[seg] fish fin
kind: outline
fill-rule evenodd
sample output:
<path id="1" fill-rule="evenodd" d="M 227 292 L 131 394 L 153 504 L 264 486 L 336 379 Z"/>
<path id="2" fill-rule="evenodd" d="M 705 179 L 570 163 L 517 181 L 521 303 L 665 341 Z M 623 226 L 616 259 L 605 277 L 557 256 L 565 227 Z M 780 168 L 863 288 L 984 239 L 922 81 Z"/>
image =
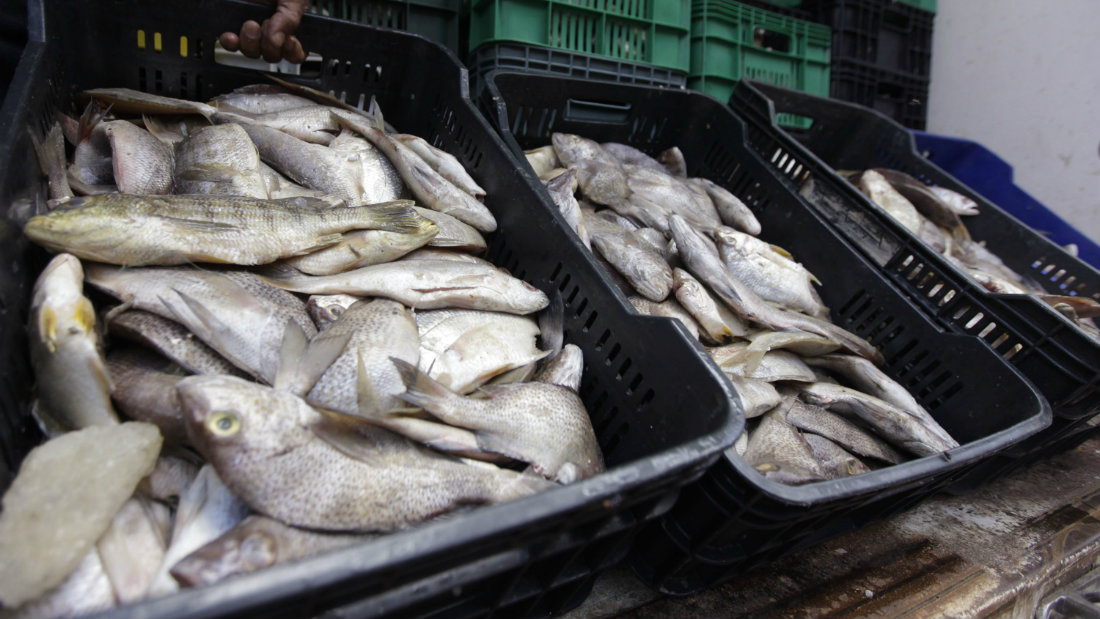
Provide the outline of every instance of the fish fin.
<path id="1" fill-rule="evenodd" d="M 427 375 L 421 372 L 414 366 L 403 360 L 394 357 L 390 357 L 406 386 L 406 391 L 395 396 L 409 403 L 431 411 L 435 404 L 457 396 L 454 393 Z"/>
<path id="2" fill-rule="evenodd" d="M 155 215 L 158 217 L 169 222 L 174 226 L 178 226 L 183 229 L 197 232 L 214 233 L 235 231 L 243 228 L 237 225 L 221 222 L 198 221 L 190 219 L 181 218 L 165 215 Z"/>
<path id="3" fill-rule="evenodd" d="M 547 350 L 550 359 L 556 356 L 562 349 L 564 342 L 564 306 L 560 291 L 554 289 L 549 305 L 539 314 L 538 323 L 543 348 Z"/>
<path id="4" fill-rule="evenodd" d="M 372 96 L 366 114 L 375 128 L 384 133 L 386 132 L 386 127 L 381 108 L 373 94 Z"/>
<path id="5" fill-rule="evenodd" d="M 297 395 L 305 394 L 309 389 L 301 389 L 297 381 L 298 365 L 300 361 L 304 356 L 308 343 L 308 338 L 302 327 L 292 320 L 288 319 L 285 326 L 280 350 L 279 365 L 272 386 L 277 389 L 288 391 Z"/>
<path id="6" fill-rule="evenodd" d="M 47 349 L 51 354 L 56 352 L 57 348 L 57 326 L 58 322 L 56 312 L 52 307 L 45 306 L 39 315 L 38 326 L 38 330 Z"/>
<path id="7" fill-rule="evenodd" d="M 205 333 L 195 333 L 198 337 L 213 348 L 227 360 L 250 376 L 266 383 L 266 379 L 259 374 L 258 369 L 249 368 L 242 365 L 237 360 L 211 344 L 216 340 L 215 334 L 226 334 L 232 331 L 228 325 L 196 299 L 190 295 L 176 288 L 172 288 L 190 312 L 195 320 L 191 320 L 184 315 L 181 307 L 164 297 L 157 297 L 161 302 L 173 315 L 177 321 L 187 325 L 199 324 Z"/>
<path id="8" fill-rule="evenodd" d="M 53 438 L 61 435 L 67 432 L 69 428 L 64 427 L 52 413 L 44 406 L 40 400 L 36 399 L 32 402 L 31 409 L 31 415 L 44 435 L 48 438 Z"/>
<path id="9" fill-rule="evenodd" d="M 757 341 L 752 341 L 745 350 L 745 373 L 747 377 L 753 374 L 770 348 L 767 344 L 758 344 Z"/>
<path id="10" fill-rule="evenodd" d="M 426 219 L 414 210 L 411 205 L 403 201 L 369 206 L 379 224 L 378 229 L 401 233 L 416 233 L 420 231 L 423 223 Z"/>
<path id="11" fill-rule="evenodd" d="M 330 446 L 346 456 L 359 461 L 381 467 L 387 465 L 378 452 L 373 446 L 372 441 L 362 435 L 371 431 L 381 431 L 365 420 L 353 416 L 345 415 L 332 411 L 315 407 L 321 418 L 310 426 L 311 431 L 320 439 Z"/>

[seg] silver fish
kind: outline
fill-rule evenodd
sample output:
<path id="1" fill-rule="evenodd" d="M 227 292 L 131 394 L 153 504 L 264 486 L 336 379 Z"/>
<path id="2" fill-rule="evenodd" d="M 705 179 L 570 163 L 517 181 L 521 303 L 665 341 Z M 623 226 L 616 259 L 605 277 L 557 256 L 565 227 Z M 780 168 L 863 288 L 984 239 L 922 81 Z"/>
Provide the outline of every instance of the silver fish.
<path id="1" fill-rule="evenodd" d="M 916 417 L 919 421 L 951 447 L 957 447 L 958 443 L 948 434 L 924 407 L 919 404 L 909 391 L 888 376 L 867 360 L 857 356 L 835 354 L 806 359 L 807 365 L 826 369 L 843 377 L 849 385 L 861 391 L 891 403 Z"/>
<path id="2" fill-rule="evenodd" d="M 553 170 L 561 168 L 562 164 L 558 159 L 555 151 L 553 145 L 549 145 L 525 151 L 525 158 L 536 174 L 541 178 L 546 174 Z"/>
<path id="3" fill-rule="evenodd" d="M 120 192 L 127 194 L 148 195 L 173 193 L 173 149 L 147 131 L 127 121 L 111 121 L 100 124 L 111 144 L 113 165 L 113 175 Z"/>
<path id="4" fill-rule="evenodd" d="M 631 191 L 629 198 L 630 203 L 648 212 L 654 213 L 663 211 L 669 215 L 675 213 L 684 218 L 699 230 L 708 231 L 722 225 L 722 221 L 713 203 L 705 191 L 699 189 L 685 180 L 674 177 L 662 171 L 655 171 L 640 166 L 625 165 L 628 186 Z M 652 226 L 664 232 L 669 228 L 666 224 L 662 226 Z"/>
<path id="5" fill-rule="evenodd" d="M 831 478 L 841 478 L 871 472 L 870 468 L 856 457 L 846 451 L 840 446 L 826 438 L 813 434 L 804 434 L 803 436 L 815 457 L 821 464 L 827 475 Z"/>
<path id="6" fill-rule="evenodd" d="M 619 161 L 605 151 L 594 141 L 573 134 L 553 133 L 551 136 L 552 144 L 559 160 L 568 167 L 577 170 L 581 190 L 586 197 L 596 203 L 614 207 L 625 205 L 630 192 L 625 171 Z"/>
<path id="7" fill-rule="evenodd" d="M 281 131 L 298 139 L 312 144 L 329 145 L 341 129 L 330 107 L 311 104 L 311 105 L 258 114 L 249 113 L 242 110 L 235 110 L 227 105 L 220 105 L 214 117 L 215 122 L 223 123 L 230 122 L 245 124 L 257 124 Z"/>
<path id="8" fill-rule="evenodd" d="M 119 411 L 131 419 L 157 425 L 167 444 L 185 444 L 187 440 L 186 431 L 175 387 L 184 376 L 169 371 L 172 364 L 155 353 L 137 348 L 114 348 L 108 355 L 107 366 L 114 381 L 111 397 Z"/>
<path id="9" fill-rule="evenodd" d="M 199 114 L 208 119 L 212 117 L 216 111 L 213 106 L 200 102 L 156 95 L 127 88 L 99 88 L 84 91 L 82 95 L 104 104 L 108 104 L 113 112 L 131 114 Z"/>
<path id="10" fill-rule="evenodd" d="M 268 263 L 279 258 L 303 254 L 337 243 L 342 232 L 355 229 L 380 229 L 402 232 L 418 231 L 422 219 L 405 203 L 337 208 L 328 208 L 309 198 L 265 200 L 234 196 L 128 196 L 121 193 L 68 199 L 65 208 L 30 218 L 23 231 L 33 242 L 58 251 L 67 251 L 85 259 L 130 266 L 183 264 L 205 262 L 251 265 Z"/>
<path id="11" fill-rule="evenodd" d="M 823 408 L 805 403 L 794 397 L 790 397 L 784 418 L 788 423 L 808 433 L 812 433 L 828 438 L 847 450 L 864 457 L 871 458 L 887 463 L 896 464 L 908 459 L 881 439 L 849 421 Z"/>
<path id="12" fill-rule="evenodd" d="M 134 307 L 176 320 L 216 351 L 252 376 L 269 383 L 274 382 L 280 364 L 281 348 L 289 324 L 293 323 L 309 339 L 317 332 L 306 311 L 304 302 L 293 295 L 268 284 L 253 273 L 238 271 L 211 271 L 171 267 L 120 268 L 90 263 L 85 274 L 89 283 Z"/>
<path id="13" fill-rule="evenodd" d="M 412 193 L 422 205 L 451 215 L 485 233 L 496 230 L 497 223 L 490 210 L 472 196 L 453 184 L 438 173 L 406 144 L 371 125 L 361 116 L 345 112 L 338 117 L 345 126 L 361 134 L 376 147 L 383 152 L 398 171 Z"/>
<path id="14" fill-rule="evenodd" d="M 545 186 L 553 201 L 569 226 L 587 248 L 591 249 L 591 243 L 579 204 L 574 196 L 575 189 L 578 183 L 575 169 L 567 171 L 545 182 Z"/>
<path id="15" fill-rule="evenodd" d="M 752 235 L 758 235 L 761 231 L 761 225 L 749 207 L 742 201 L 723 187 L 706 178 L 699 177 L 688 179 L 689 182 L 703 189 L 712 201 L 723 223 L 728 226 Z"/>
<path id="16" fill-rule="evenodd" d="M 243 128 L 233 123 L 202 128 L 177 145 L 173 177 L 177 193 L 194 194 L 235 195 L 266 199 L 270 197 L 264 178 L 260 156 L 255 146 Z"/>
<path id="17" fill-rule="evenodd" d="M 352 305 L 362 298 L 344 294 L 334 294 L 332 295 L 311 295 L 307 302 L 307 311 L 319 331 L 325 329 L 333 323 Z"/>
<path id="18" fill-rule="evenodd" d="M 789 253 L 747 234 L 728 228 L 716 229 L 715 236 L 720 256 L 731 272 L 761 298 L 792 310 L 801 311 L 812 316 L 826 318 L 829 312 L 811 283 L 817 279 L 799 263 L 795 262 Z"/>
<path id="19" fill-rule="evenodd" d="M 783 399 L 771 383 L 761 380 L 743 377 L 735 374 L 727 374 L 741 400 L 744 413 L 747 419 L 761 416 L 779 405 Z"/>
<path id="20" fill-rule="evenodd" d="M 28 132 L 40 167 L 48 179 L 49 194 L 51 199 L 56 200 L 71 197 L 73 193 L 68 181 L 63 132 L 60 124 L 55 123 L 40 142 L 33 132 Z"/>
<path id="21" fill-rule="evenodd" d="M 800 398 L 808 403 L 815 404 L 845 415 L 854 416 L 876 429 L 883 437 L 896 446 L 919 456 L 936 455 L 952 448 L 950 444 L 929 430 L 909 413 L 885 401 L 843 386 L 826 383 L 813 383 L 801 389 Z"/>
<path id="22" fill-rule="evenodd" d="M 111 315 L 108 321 L 109 334 L 140 343 L 153 348 L 191 373 L 202 374 L 225 374 L 245 376 L 239 369 L 196 337 L 192 332 L 178 322 L 150 312 L 139 310 L 128 310 Z"/>
<path id="23" fill-rule="evenodd" d="M 914 205 L 900 193 L 880 174 L 873 170 L 866 170 L 858 176 L 857 182 L 859 187 L 872 201 L 895 219 L 903 226 L 915 234 L 919 234 L 921 226 L 921 220 L 920 215 Z"/>
<path id="24" fill-rule="evenodd" d="M 353 204 L 358 204 L 362 199 L 364 188 L 361 177 L 362 165 L 358 160 L 349 162 L 346 153 L 317 144 L 308 143 L 276 129 L 260 125 L 242 125 L 257 148 L 263 160 L 295 182 L 309 188 L 321 191 Z"/>
<path id="25" fill-rule="evenodd" d="M 249 573 L 274 565 L 288 562 L 373 539 L 372 535 L 324 533 L 288 526 L 274 519 L 259 515 L 250 515 L 221 536 L 198 549 L 175 564 L 170 573 L 182 586 L 191 587 L 212 584 L 238 574 Z"/>
<path id="26" fill-rule="evenodd" d="M 964 195 L 944 187 L 936 186 L 929 186 L 928 189 L 936 195 L 942 202 L 953 210 L 959 215 L 971 216 L 979 214 L 978 206 L 975 201 Z"/>
<path id="27" fill-rule="evenodd" d="M 759 357 L 757 351 L 750 351 L 746 343 L 740 342 L 724 346 L 706 349 L 710 355 L 725 373 L 769 382 L 782 381 L 814 381 L 814 372 L 799 356 L 780 350 L 768 352 Z M 750 370 L 749 366 L 755 363 L 755 367 Z"/>
<path id="28" fill-rule="evenodd" d="M 274 85 L 259 84 L 236 89 L 228 93 L 218 96 L 211 100 L 210 104 L 219 109 L 223 106 L 228 106 L 232 109 L 241 110 L 253 114 L 262 114 L 315 105 L 314 101 L 305 97 L 289 93 Z"/>
<path id="29" fill-rule="evenodd" d="M 487 399 L 459 396 L 421 373 L 413 366 L 394 359 L 408 390 L 399 397 L 408 402 L 424 408 L 447 423 L 474 430 L 479 448 L 532 464 L 536 473 L 565 484 L 588 477 L 603 470 L 603 460 L 586 410 L 578 395 L 570 389 L 549 383 L 525 383 L 482 387 Z"/>
<path id="30" fill-rule="evenodd" d="M 637 311 L 643 315 L 673 318 L 679 320 L 693 340 L 700 340 L 701 328 L 693 316 L 688 312 L 673 297 L 657 303 L 645 298 L 632 295 L 627 298 Z"/>
<path id="31" fill-rule="evenodd" d="M 224 481 L 257 511 L 295 526 L 336 531 L 385 531 L 406 528 L 462 504 L 499 502 L 533 494 L 550 486 L 542 480 L 493 467 L 464 462 L 423 449 L 381 428 L 350 426 L 323 415 L 294 395 L 231 377 L 193 377 L 186 378 L 179 390 L 198 448 L 224 477 Z"/>
<path id="32" fill-rule="evenodd" d="M 549 358 L 532 379 L 534 381 L 555 384 L 570 389 L 575 392 L 579 392 L 580 386 L 583 376 L 583 353 L 579 347 L 573 344 L 565 344 L 557 354 Z"/>
<path id="33" fill-rule="evenodd" d="M 415 322 L 410 312 L 402 304 L 386 299 L 361 300 L 349 307 L 324 332 L 329 335 L 347 332 L 349 339 L 343 353 L 327 368 L 305 398 L 309 403 L 322 408 L 350 415 L 368 412 L 381 413 L 404 406 L 395 396 L 405 388 L 400 375 L 390 361 L 391 356 L 416 364 L 420 356 L 420 343 Z M 361 365 L 366 368 L 370 400 L 364 400 L 357 378 Z"/>
<path id="34" fill-rule="evenodd" d="M 784 420 L 780 409 L 776 409 L 761 417 L 760 423 L 750 436 L 743 459 L 766 478 L 784 484 L 795 485 L 824 480 L 828 478 L 824 469 L 815 457 L 811 448 L 799 431 Z"/>
<path id="35" fill-rule="evenodd" d="M 177 590 L 178 585 L 168 572 L 177 562 L 231 529 L 249 514 L 250 508 L 229 489 L 212 466 L 208 464 L 202 468 L 185 493 L 181 496 L 175 519 L 170 543 L 166 549 L 164 558 L 150 588 L 150 594 L 161 595 Z"/>
<path id="36" fill-rule="evenodd" d="M 694 317 L 701 330 L 713 344 L 723 344 L 729 342 L 735 337 L 746 336 L 749 332 L 747 325 L 724 305 L 716 301 L 706 287 L 687 271 L 677 268 L 673 270 L 675 296 L 685 310 Z"/>
<path id="37" fill-rule="evenodd" d="M 612 142 L 608 142 L 599 144 L 605 151 L 617 159 L 620 163 L 634 165 L 650 169 L 662 173 L 667 173 L 665 167 L 659 162 L 645 153 L 635 148 L 625 144 Z"/>
<path id="38" fill-rule="evenodd" d="M 436 224 L 439 231 L 429 242 L 427 246 L 473 252 L 481 252 L 487 248 L 487 244 L 483 236 L 474 228 L 451 216 L 441 212 L 419 207 L 414 207 L 417 213 Z"/>
<path id="39" fill-rule="evenodd" d="M 673 146 L 660 153 L 658 159 L 670 174 L 676 177 L 683 178 L 687 177 L 687 167 L 685 158 L 679 147 Z"/>
<path id="40" fill-rule="evenodd" d="M 469 175 L 458 159 L 449 153 L 433 146 L 421 137 L 407 134 L 400 134 L 392 136 L 408 146 L 443 177 L 476 199 L 483 199 L 487 192 Z"/>
<path id="41" fill-rule="evenodd" d="M 74 190 L 79 190 L 83 186 L 114 185 L 114 171 L 111 145 L 102 123 L 98 123 L 87 129 L 87 133 L 75 146 L 72 162 L 68 170 L 68 179 Z"/>
<path id="42" fill-rule="evenodd" d="M 29 352 L 37 383 L 40 406 L 47 417 L 65 429 L 74 429 L 88 426 L 118 424 L 118 419 L 110 399 L 113 386 L 102 353 L 101 343 L 97 332 L 95 311 L 91 303 L 83 294 L 83 271 L 80 261 L 70 254 L 59 254 L 52 259 L 39 276 L 32 292 L 29 322 Z"/>
<path id="43" fill-rule="evenodd" d="M 370 266 L 328 276 L 308 276 L 285 268 L 271 267 L 262 272 L 267 281 L 284 289 L 307 294 L 327 294 L 344 293 L 359 296 L 385 296 L 417 309 L 433 309 L 454 307 L 524 314 L 540 310 L 548 304 L 547 296 L 536 288 L 491 265 L 432 259 L 405 260 Z"/>
<path id="44" fill-rule="evenodd" d="M 673 282 L 672 271 L 665 259 L 647 242 L 633 236 L 631 232 L 609 223 L 598 215 L 585 218 L 585 225 L 588 230 L 592 244 L 598 252 L 622 274 L 641 295 L 654 302 L 661 302 L 671 293 Z"/>
<path id="45" fill-rule="evenodd" d="M 341 133 L 335 137 L 329 145 L 330 149 L 343 154 L 359 180 L 361 191 L 360 201 L 367 203 L 374 203 L 411 198 L 412 194 L 405 185 L 398 171 L 385 155 L 364 138 L 354 132 L 343 129 Z"/>
<path id="46" fill-rule="evenodd" d="M 670 226 L 681 257 L 693 274 L 706 284 L 718 297 L 743 318 L 765 325 L 777 331 L 790 330 L 802 330 L 831 339 L 839 343 L 846 349 L 866 357 L 880 364 L 883 360 L 881 354 L 867 341 L 833 324 L 817 318 L 796 312 L 786 311 L 767 303 L 725 268 L 713 243 L 690 227 L 686 221 L 674 214 L 670 219 Z"/>

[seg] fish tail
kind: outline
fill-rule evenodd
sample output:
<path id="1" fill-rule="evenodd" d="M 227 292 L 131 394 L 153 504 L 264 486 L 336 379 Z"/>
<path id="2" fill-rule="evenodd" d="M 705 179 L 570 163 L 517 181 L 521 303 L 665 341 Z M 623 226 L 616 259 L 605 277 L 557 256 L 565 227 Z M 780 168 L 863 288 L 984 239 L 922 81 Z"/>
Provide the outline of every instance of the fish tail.
<path id="1" fill-rule="evenodd" d="M 419 371 L 416 367 L 401 359 L 394 357 L 389 358 L 397 369 L 406 387 L 406 392 L 395 395 L 400 399 L 431 412 L 444 406 L 447 402 L 460 397 L 427 375 Z"/>
<path id="2" fill-rule="evenodd" d="M 369 208 L 378 229 L 400 233 L 411 234 L 421 232 L 426 224 L 435 225 L 429 220 L 421 216 L 412 206 L 406 203 L 389 203 L 380 205 L 369 205 L 362 208 Z"/>

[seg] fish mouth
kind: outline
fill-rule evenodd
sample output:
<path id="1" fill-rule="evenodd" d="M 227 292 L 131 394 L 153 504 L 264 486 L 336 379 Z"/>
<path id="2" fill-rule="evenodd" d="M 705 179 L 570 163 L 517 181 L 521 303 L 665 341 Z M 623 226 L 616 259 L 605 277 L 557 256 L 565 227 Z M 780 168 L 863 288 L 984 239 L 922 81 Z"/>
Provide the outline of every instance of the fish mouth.
<path id="1" fill-rule="evenodd" d="M 202 388 L 204 376 L 193 376 L 181 380 L 176 387 L 182 413 L 186 422 L 193 424 L 200 424 L 204 422 L 206 415 L 212 408 L 212 402 L 206 390 Z"/>

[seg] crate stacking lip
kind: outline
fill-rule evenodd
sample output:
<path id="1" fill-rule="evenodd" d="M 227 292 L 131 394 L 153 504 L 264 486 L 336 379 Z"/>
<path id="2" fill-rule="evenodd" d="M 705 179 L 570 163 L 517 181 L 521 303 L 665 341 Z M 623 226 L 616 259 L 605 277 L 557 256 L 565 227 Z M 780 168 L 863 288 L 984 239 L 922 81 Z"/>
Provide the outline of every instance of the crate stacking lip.
<path id="1" fill-rule="evenodd" d="M 311 13 L 355 22 L 361 24 L 395 29 L 419 34 L 444 45 L 460 55 L 463 51 L 459 46 L 461 0 L 311 0 L 307 10 Z"/>
<path id="2" fill-rule="evenodd" d="M 583 248 L 542 205 L 534 181 L 515 171 L 519 165 L 466 96 L 465 72 L 452 52 L 420 36 L 306 14 L 298 33 L 324 60 L 289 78 L 360 105 L 375 95 L 391 124 L 424 137 L 458 158 L 490 195 L 485 202 L 499 220 L 487 258 L 564 301 L 564 340 L 582 347 L 586 366 L 581 392 L 607 463 L 607 472 L 526 499 L 480 508 L 356 546 L 108 611 L 110 617 L 343 616 L 545 616 L 563 612 L 583 601 L 599 573 L 623 559 L 641 525 L 670 508 L 681 486 L 700 476 L 739 435 L 745 422 L 726 383 L 670 321 L 636 317 L 580 253 Z M 2 260 L 10 266 L 0 274 L 0 305 L 9 310 L 0 328 L 0 444 L 5 488 L 26 452 L 41 440 L 28 413 L 33 381 L 29 374 L 25 328 L 31 286 L 47 255 L 18 233 L 30 210 L 45 207 L 46 187 L 31 147 L 31 135 L 42 136 L 60 111 L 74 113 L 73 95 L 90 87 L 128 87 L 170 96 L 204 100 L 238 86 L 266 81 L 262 72 L 215 62 L 214 41 L 228 26 L 263 17 L 269 8 L 249 2 L 202 0 L 186 5 L 125 0 L 46 0 L 32 9 L 32 36 L 2 110 L 8 122 L 0 127 L 0 193 L 6 206 Z"/>
<path id="3" fill-rule="evenodd" d="M 1100 414 L 1100 343 L 1051 307 L 1029 295 L 994 294 L 979 286 L 868 200 L 859 190 L 835 173 L 836 169 L 894 168 L 923 181 L 962 193 L 979 204 L 979 214 L 964 221 L 974 239 L 984 243 L 1013 270 L 1039 283 L 1051 294 L 1087 297 L 1100 300 L 1100 272 L 1049 241 L 918 154 L 910 132 L 878 112 L 849 103 L 822 98 L 760 82 L 740 82 L 729 104 L 750 123 L 751 147 L 782 175 L 787 186 L 796 191 L 808 178 L 833 198 L 816 203 L 824 216 L 944 328 L 976 336 L 1022 371 L 1050 402 L 1056 416 L 1074 419 Z M 775 113 L 794 112 L 814 119 L 809 130 L 794 132 L 775 126 Z"/>
<path id="4" fill-rule="evenodd" d="M 471 52 L 484 43 L 496 41 L 514 41 L 635 62 L 641 62 L 686 71 L 689 63 L 690 0 L 624 0 L 613 2 L 602 0 L 472 0 L 470 8 L 470 25 L 469 48 Z"/>
<path id="5" fill-rule="evenodd" d="M 600 142 L 623 142 L 653 155 L 675 144 L 685 155 L 690 176 L 703 176 L 729 189 L 751 207 L 763 226 L 762 239 L 787 249 L 824 283 L 819 290 L 836 323 L 876 344 L 886 357 L 885 371 L 908 389 L 962 445 L 941 456 L 922 458 L 859 476 L 799 486 L 787 486 L 764 479 L 737 456 L 726 454 L 697 482 L 685 486 L 672 510 L 645 527 L 631 550 L 630 563 L 642 580 L 666 593 L 685 594 L 732 577 L 749 568 L 903 510 L 951 484 L 992 455 L 1045 428 L 1051 421 L 1050 406 L 1021 374 L 974 338 L 942 331 L 902 294 L 900 290 L 783 184 L 780 173 L 749 146 L 746 124 L 719 101 L 701 93 L 498 71 L 480 102 L 514 152 L 547 144 L 553 132 L 577 133 Z"/>
<path id="6" fill-rule="evenodd" d="M 830 34 L 828 26 L 812 23 L 732 0 L 695 0 L 692 7 L 691 66 L 688 76 L 688 87 L 726 101 L 740 78 L 757 79 L 821 95 L 829 94 L 830 78 Z M 806 125 L 807 121 L 790 114 L 779 119 L 781 124 L 799 127 Z"/>

